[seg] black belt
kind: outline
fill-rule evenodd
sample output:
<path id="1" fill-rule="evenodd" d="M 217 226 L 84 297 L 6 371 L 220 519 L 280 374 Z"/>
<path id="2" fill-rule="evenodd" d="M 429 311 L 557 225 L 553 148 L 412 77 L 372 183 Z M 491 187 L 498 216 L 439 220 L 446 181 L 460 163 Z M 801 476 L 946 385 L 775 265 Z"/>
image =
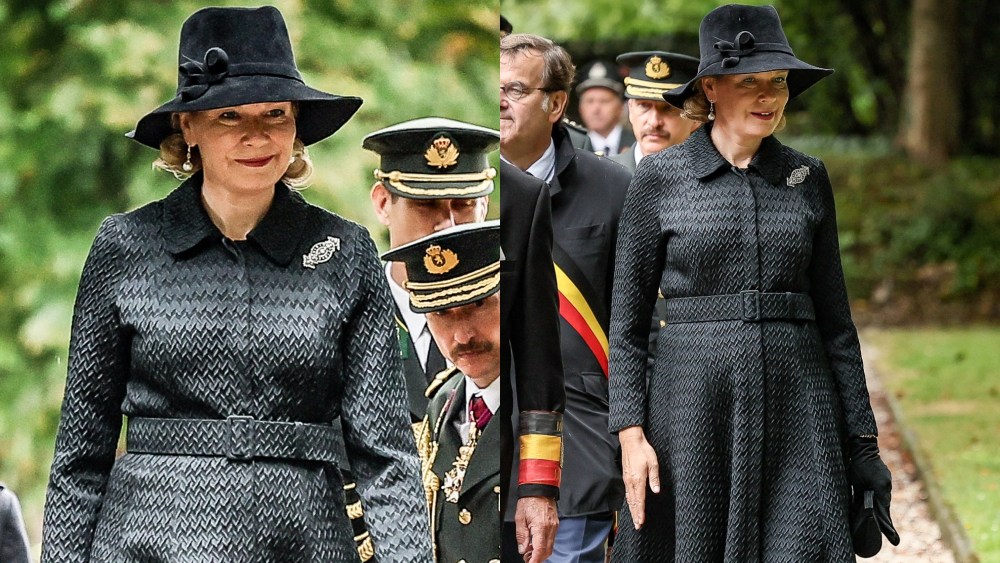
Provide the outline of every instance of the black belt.
<path id="1" fill-rule="evenodd" d="M 258 458 L 329 462 L 342 466 L 340 448 L 335 429 L 328 425 L 257 420 L 248 416 L 230 416 L 225 419 L 128 418 L 126 448 L 130 453 L 223 457 L 236 461 L 248 461 Z"/>
<path id="2" fill-rule="evenodd" d="M 737 294 L 676 298 L 665 299 L 667 324 L 719 321 L 741 320 L 745 322 L 759 322 L 765 320 L 816 320 L 812 300 L 809 295 L 798 293 L 765 293 L 755 290 L 746 290 Z"/>

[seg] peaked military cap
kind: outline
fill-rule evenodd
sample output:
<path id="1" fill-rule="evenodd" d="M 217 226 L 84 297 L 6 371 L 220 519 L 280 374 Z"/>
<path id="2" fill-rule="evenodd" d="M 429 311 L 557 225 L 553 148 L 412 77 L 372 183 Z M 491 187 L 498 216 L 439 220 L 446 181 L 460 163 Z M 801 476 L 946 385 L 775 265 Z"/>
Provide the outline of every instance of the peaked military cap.
<path id="1" fill-rule="evenodd" d="M 580 75 L 586 76 L 577 86 L 575 90 L 577 95 L 581 95 L 587 90 L 597 87 L 601 87 L 609 89 L 615 92 L 620 96 L 623 92 L 623 87 L 620 78 L 618 68 L 613 64 L 600 60 L 595 60 L 581 70 Z"/>
<path id="2" fill-rule="evenodd" d="M 404 284 L 410 295 L 410 308 L 417 313 L 433 312 L 477 302 L 499 291 L 500 275 L 500 220 L 479 223 L 468 223 L 446 229 L 399 247 L 383 254 L 382 259 L 389 261 L 404 262 L 408 279 Z"/>
<path id="3" fill-rule="evenodd" d="M 698 71 L 699 59 L 690 56 L 660 51 L 627 52 L 615 58 L 618 63 L 629 67 L 629 76 L 624 79 L 626 98 L 649 100 L 663 102 L 663 93 L 683 85 L 692 80 Z"/>
<path id="4" fill-rule="evenodd" d="M 498 148 L 500 139 L 499 131 L 459 121 L 444 118 L 430 117 L 403 122 L 369 134 L 363 141 L 363 147 L 381 155 L 380 168 L 373 173 L 387 190 L 399 196 L 414 199 L 473 198 L 487 195 L 493 191 L 496 169 L 489 166 L 488 153 Z"/>

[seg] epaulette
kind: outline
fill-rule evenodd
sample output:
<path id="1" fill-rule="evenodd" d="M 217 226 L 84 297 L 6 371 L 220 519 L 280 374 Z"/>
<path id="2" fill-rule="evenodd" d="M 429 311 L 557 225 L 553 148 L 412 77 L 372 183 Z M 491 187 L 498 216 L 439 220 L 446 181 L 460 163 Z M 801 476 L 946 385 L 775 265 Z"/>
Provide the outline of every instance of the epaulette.
<path id="1" fill-rule="evenodd" d="M 461 373 L 455 365 L 439 372 L 429 384 L 425 391 L 425 397 L 429 399 L 434 397 L 438 390 L 456 374 Z"/>
<path id="2" fill-rule="evenodd" d="M 586 127 L 576 122 L 565 117 L 563 117 L 562 120 L 563 125 L 580 133 L 587 134 L 587 130 Z"/>

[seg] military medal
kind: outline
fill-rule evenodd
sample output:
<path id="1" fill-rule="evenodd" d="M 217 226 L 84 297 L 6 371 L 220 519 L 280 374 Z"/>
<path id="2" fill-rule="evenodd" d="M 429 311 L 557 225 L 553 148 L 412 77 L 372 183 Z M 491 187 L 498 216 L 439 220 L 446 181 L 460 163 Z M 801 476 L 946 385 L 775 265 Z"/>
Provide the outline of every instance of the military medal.
<path id="1" fill-rule="evenodd" d="M 462 488 L 467 469 L 476 447 L 479 435 L 479 431 L 474 422 L 470 431 L 470 439 L 469 444 L 459 447 L 459 454 L 453 463 L 453 467 L 445 475 L 444 484 L 442 488 L 444 492 L 446 502 L 457 504 Z"/>
<path id="2" fill-rule="evenodd" d="M 303 267 L 311 269 L 315 269 L 316 265 L 327 262 L 332 257 L 335 252 L 340 250 L 341 242 L 339 238 L 335 237 L 329 237 L 324 241 L 319 242 L 312 246 L 308 254 L 303 255 Z"/>

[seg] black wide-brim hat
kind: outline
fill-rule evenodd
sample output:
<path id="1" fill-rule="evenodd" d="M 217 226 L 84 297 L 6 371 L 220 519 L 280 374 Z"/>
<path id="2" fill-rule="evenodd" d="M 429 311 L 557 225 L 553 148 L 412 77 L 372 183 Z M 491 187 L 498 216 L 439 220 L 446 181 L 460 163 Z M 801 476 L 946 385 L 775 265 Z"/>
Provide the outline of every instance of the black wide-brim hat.
<path id="1" fill-rule="evenodd" d="M 404 263 L 408 278 L 404 285 L 409 293 L 411 311 L 418 313 L 428 313 L 466 305 L 480 301 L 498 292 L 500 288 L 500 221 L 495 220 L 479 223 L 468 223 L 454 226 L 406 244 L 383 254 L 384 260 Z"/>
<path id="2" fill-rule="evenodd" d="M 684 85 L 663 94 L 663 99 L 675 107 L 682 107 L 685 100 L 694 93 L 694 85 L 702 78 L 708 76 L 765 72 L 780 70 L 789 70 L 787 82 L 790 99 L 795 97 L 823 78 L 833 73 L 832 69 L 821 68 L 806 63 L 795 56 L 784 33 L 778 14 L 773 6 L 751 6 L 732 4 L 719 7 L 705 16 L 699 29 L 700 59 L 698 74 Z"/>
<path id="3" fill-rule="evenodd" d="M 180 35 L 178 85 L 175 97 L 141 118 L 135 129 L 126 135 L 147 146 L 158 149 L 163 139 L 176 131 L 171 122 L 171 115 L 176 112 L 189 112 L 266 102 L 296 102 L 298 107 L 296 120 L 297 136 L 305 145 L 310 145 L 333 134 L 355 114 L 363 102 L 360 98 L 327 93 L 310 87 L 305 84 L 296 66 L 287 29 L 281 13 L 273 6 L 256 8 L 205 8 L 194 13 L 183 24 Z"/>

